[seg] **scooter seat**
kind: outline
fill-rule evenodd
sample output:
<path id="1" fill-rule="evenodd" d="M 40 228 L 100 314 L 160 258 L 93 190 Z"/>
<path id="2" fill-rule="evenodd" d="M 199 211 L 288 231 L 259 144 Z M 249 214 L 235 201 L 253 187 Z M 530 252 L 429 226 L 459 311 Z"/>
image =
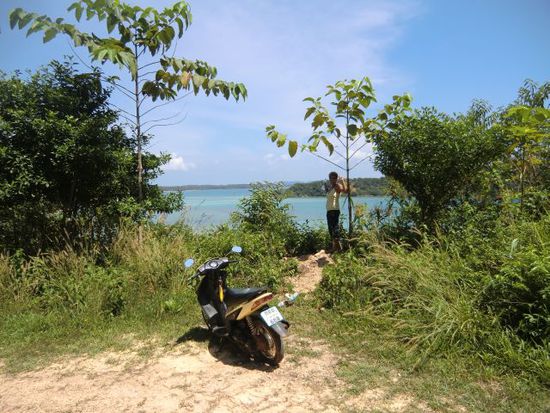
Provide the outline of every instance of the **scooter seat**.
<path id="1" fill-rule="evenodd" d="M 233 307 L 260 295 L 268 291 L 266 287 L 262 287 L 260 288 L 227 288 L 225 292 L 225 300 L 228 306 L 229 307 Z"/>

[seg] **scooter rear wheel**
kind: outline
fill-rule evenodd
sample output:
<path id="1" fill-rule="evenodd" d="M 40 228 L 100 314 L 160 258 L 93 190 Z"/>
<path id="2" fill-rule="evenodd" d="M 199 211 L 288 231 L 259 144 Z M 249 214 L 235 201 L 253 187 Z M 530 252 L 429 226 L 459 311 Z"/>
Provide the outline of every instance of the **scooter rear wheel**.
<path id="1" fill-rule="evenodd" d="M 258 352 L 261 360 L 273 366 L 278 366 L 284 357 L 285 348 L 284 343 L 279 334 L 269 327 L 260 322 L 257 326 L 257 331 L 258 335 L 255 336 L 258 348 Z"/>

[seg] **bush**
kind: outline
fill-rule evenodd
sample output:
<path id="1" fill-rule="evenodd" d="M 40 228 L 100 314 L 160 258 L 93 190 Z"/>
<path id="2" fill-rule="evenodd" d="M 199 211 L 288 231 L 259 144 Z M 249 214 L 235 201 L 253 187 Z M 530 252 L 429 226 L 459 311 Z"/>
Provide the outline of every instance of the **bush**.
<path id="1" fill-rule="evenodd" d="M 485 286 L 482 299 L 482 306 L 495 313 L 504 327 L 511 329 L 523 339 L 539 344 L 549 341 L 550 333 L 550 237 L 550 218 L 535 224 L 525 224 L 520 227 L 519 237 L 512 240 L 507 254 L 503 257 L 503 264 L 497 273 L 484 278 Z"/>
<path id="2" fill-rule="evenodd" d="M 276 251 L 291 255 L 299 255 L 314 252 L 324 247 L 328 242 L 328 232 L 320 227 L 312 228 L 308 223 L 302 224 L 297 224 L 289 213 L 289 205 L 283 203 L 286 196 L 286 189 L 282 183 L 273 184 L 269 183 L 260 184 L 252 184 L 250 196 L 241 200 L 237 211 L 233 213 L 231 220 L 236 227 L 243 233 L 257 233 L 262 234 L 266 242 L 272 246 Z"/>
<path id="3" fill-rule="evenodd" d="M 510 246 L 505 250 L 494 245 L 494 262 L 489 266 L 496 274 L 475 269 L 471 262 L 449 243 L 435 243 L 425 239 L 413 251 L 407 244 L 387 244 L 375 243 L 363 253 L 358 249 L 336 257 L 334 266 L 326 266 L 317 296 L 323 306 L 354 316 L 357 326 L 364 325 L 365 321 L 383 321 L 389 334 L 413 347 L 420 354 L 419 362 L 425 361 L 428 357 L 453 353 L 469 353 L 511 371 L 531 372 L 546 383 L 550 377 L 550 363 L 544 350 L 549 347 L 548 316 L 548 300 L 550 287 L 548 242 L 541 243 L 548 232 L 548 226 L 540 223 L 516 228 L 522 235 L 519 242 L 527 243 L 527 239 L 539 239 L 528 248 L 524 243 L 523 249 L 515 251 L 512 257 L 502 258 L 510 254 Z M 497 237 L 496 245 L 503 245 Z M 498 230 L 499 237 L 504 230 Z"/>

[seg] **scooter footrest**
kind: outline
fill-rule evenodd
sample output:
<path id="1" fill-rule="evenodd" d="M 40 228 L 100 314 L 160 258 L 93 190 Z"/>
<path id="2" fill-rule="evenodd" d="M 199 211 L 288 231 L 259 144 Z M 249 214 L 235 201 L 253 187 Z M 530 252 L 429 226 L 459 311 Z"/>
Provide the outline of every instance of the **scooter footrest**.
<path id="1" fill-rule="evenodd" d="M 229 335 L 229 333 L 228 329 L 224 326 L 215 326 L 214 328 L 213 326 L 212 333 L 214 334 L 221 337 L 224 337 Z"/>

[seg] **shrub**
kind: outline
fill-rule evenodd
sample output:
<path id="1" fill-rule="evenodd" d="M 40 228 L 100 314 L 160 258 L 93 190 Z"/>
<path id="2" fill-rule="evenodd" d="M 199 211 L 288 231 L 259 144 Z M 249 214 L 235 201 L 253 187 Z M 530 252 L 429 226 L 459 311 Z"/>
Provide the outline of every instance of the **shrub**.
<path id="1" fill-rule="evenodd" d="M 550 333 L 550 240 L 548 235 L 550 231 L 550 221 L 547 217 L 546 221 L 534 224 L 524 224 L 519 229 L 518 237 L 511 241 L 509 251 L 504 258 L 502 266 L 496 274 L 484 277 L 485 285 L 481 305 L 498 315 L 503 326 L 511 329 L 523 339 L 540 344 L 545 341 L 549 341 Z"/>

